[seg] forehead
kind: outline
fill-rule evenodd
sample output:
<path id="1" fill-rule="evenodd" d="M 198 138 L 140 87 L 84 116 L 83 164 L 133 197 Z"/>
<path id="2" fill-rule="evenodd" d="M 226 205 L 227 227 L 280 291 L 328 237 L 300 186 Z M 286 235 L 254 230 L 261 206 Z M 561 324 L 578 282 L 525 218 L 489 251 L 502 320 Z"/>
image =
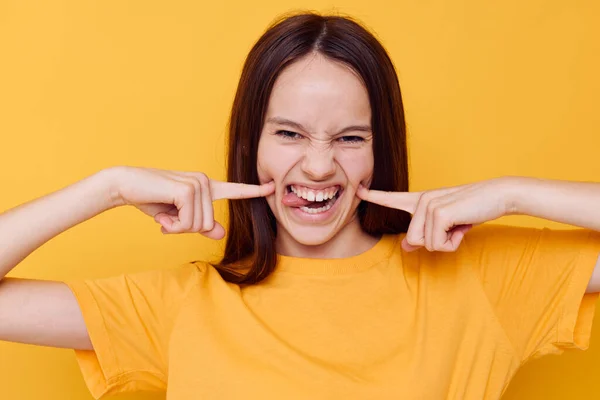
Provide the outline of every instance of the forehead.
<path id="1" fill-rule="evenodd" d="M 348 66 L 339 62 L 333 61 L 319 54 L 311 54 L 287 67 L 280 75 L 276 81 L 270 97 L 267 113 L 267 117 L 281 117 L 296 121 L 307 127 L 317 130 L 324 129 L 335 129 L 340 125 L 351 123 L 370 124 L 371 112 L 367 90 L 359 76 Z"/>

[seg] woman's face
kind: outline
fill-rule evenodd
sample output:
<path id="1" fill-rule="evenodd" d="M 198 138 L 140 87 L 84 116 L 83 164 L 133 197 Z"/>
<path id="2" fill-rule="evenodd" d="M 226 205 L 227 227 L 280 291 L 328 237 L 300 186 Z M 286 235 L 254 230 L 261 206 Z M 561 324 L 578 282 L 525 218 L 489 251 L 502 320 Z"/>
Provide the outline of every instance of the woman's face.
<path id="1" fill-rule="evenodd" d="M 276 186 L 275 193 L 267 197 L 268 203 L 277 220 L 279 234 L 304 245 L 319 245 L 327 242 L 344 228 L 352 224 L 359 224 L 356 212 L 360 200 L 355 195 L 358 184 L 370 185 L 373 167 L 371 112 L 367 90 L 360 79 L 349 67 L 316 54 L 311 54 L 286 68 L 276 80 L 270 99 L 263 129 L 259 140 L 257 166 L 260 182 L 264 183 L 274 179 Z"/>

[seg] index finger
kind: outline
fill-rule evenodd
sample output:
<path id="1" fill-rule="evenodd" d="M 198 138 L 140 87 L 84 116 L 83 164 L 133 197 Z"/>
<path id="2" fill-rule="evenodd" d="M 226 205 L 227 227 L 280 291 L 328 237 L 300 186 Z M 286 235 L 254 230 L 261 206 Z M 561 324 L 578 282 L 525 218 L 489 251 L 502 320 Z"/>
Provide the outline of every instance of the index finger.
<path id="1" fill-rule="evenodd" d="M 210 180 L 210 186 L 211 196 L 213 201 L 221 199 L 242 199 L 262 197 L 269 195 L 274 192 L 275 186 L 273 181 L 265 184 L 259 185 L 225 182 L 213 180 Z"/>
<path id="2" fill-rule="evenodd" d="M 387 207 L 399 209 L 413 214 L 416 210 L 417 205 L 421 196 L 422 192 L 392 192 L 367 189 L 361 185 L 357 191 L 357 196 L 363 200 Z"/>

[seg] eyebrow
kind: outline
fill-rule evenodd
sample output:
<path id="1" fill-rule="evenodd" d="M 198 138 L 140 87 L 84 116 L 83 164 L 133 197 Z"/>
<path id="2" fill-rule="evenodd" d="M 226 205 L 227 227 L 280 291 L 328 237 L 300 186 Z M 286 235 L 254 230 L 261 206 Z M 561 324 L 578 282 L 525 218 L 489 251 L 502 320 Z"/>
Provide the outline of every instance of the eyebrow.
<path id="1" fill-rule="evenodd" d="M 299 123 L 285 118 L 279 117 L 272 117 L 267 119 L 267 123 L 276 123 L 276 124 L 289 126 L 303 131 L 308 132 L 308 130 Z M 344 128 L 335 134 L 337 135 L 348 132 L 354 131 L 371 132 L 372 130 L 370 125 L 352 125 Z"/>

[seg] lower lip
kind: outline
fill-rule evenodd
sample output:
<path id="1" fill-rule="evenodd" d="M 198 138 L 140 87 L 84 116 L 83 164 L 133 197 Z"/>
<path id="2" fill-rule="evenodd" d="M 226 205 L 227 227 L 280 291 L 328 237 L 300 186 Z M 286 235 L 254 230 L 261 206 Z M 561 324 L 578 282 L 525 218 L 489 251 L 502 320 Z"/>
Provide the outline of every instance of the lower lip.
<path id="1" fill-rule="evenodd" d="M 344 191 L 342 190 L 339 194 L 334 204 L 326 211 L 318 213 L 309 213 L 304 211 L 299 207 L 291 207 L 293 215 L 306 222 L 311 222 L 313 223 L 326 221 L 334 214 L 337 209 L 341 199 L 343 197 Z"/>

